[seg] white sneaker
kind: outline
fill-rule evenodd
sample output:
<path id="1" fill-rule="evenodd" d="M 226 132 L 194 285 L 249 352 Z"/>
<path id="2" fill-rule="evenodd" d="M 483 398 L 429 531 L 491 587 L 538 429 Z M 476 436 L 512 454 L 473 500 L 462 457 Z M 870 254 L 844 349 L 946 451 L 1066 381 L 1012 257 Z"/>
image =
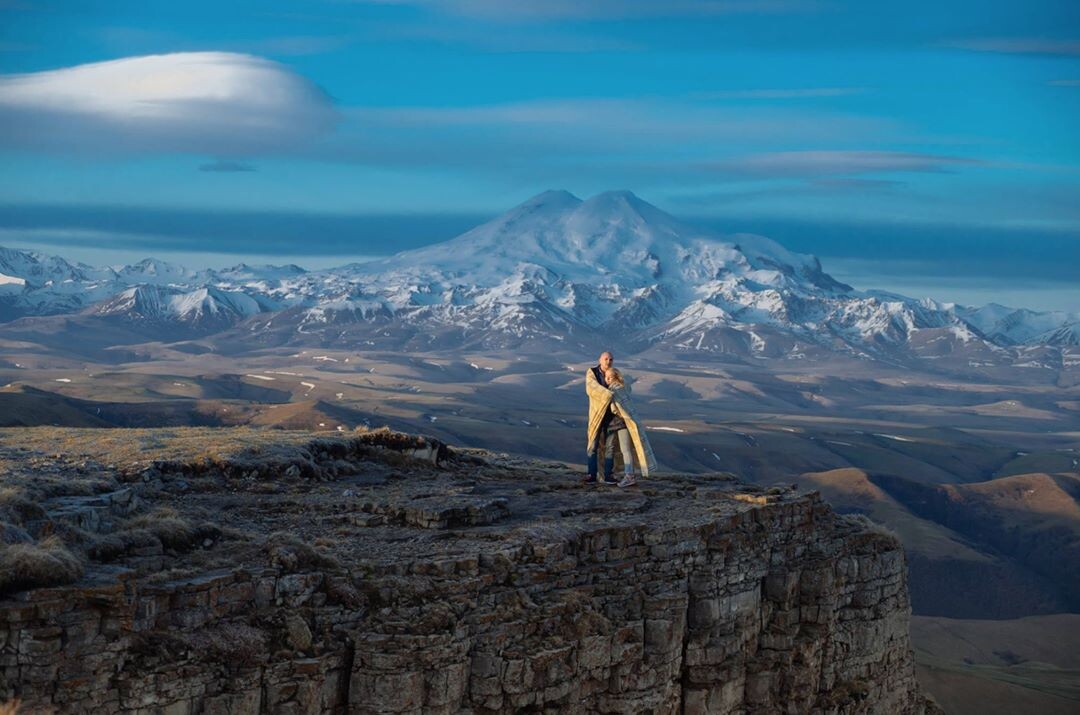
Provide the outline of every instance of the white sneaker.
<path id="1" fill-rule="evenodd" d="M 637 483 L 633 475 L 627 475 L 618 483 L 618 487 L 623 488 L 633 486 Z"/>

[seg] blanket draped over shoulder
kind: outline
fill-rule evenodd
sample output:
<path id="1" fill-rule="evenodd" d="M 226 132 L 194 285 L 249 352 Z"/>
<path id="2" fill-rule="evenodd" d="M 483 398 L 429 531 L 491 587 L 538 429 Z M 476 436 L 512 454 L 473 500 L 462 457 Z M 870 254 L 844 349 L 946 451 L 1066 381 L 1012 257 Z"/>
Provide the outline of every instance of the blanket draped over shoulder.
<path id="1" fill-rule="evenodd" d="M 631 398 L 629 386 L 608 389 L 599 383 L 591 367 L 586 373 L 586 389 L 589 399 L 589 415 L 587 431 L 587 449 L 591 449 L 598 437 L 605 416 L 608 411 L 614 411 L 622 417 L 630 434 L 636 454 L 636 461 L 640 468 L 643 477 L 647 477 L 650 472 L 657 469 L 656 459 L 637 411 Z"/>
<path id="2" fill-rule="evenodd" d="M 622 417 L 630 434 L 636 454 L 636 460 L 639 466 L 643 477 L 648 477 L 651 471 L 655 471 L 657 467 L 656 459 L 637 411 L 631 398 L 629 385 L 612 389 L 613 398 L 612 403 L 614 411 Z"/>
<path id="3" fill-rule="evenodd" d="M 611 391 L 602 385 L 598 381 L 593 368 L 589 368 L 586 372 L 586 390 L 589 400 L 589 409 L 587 429 L 587 451 L 591 451 L 596 442 L 605 416 L 610 410 L 613 395 Z"/>

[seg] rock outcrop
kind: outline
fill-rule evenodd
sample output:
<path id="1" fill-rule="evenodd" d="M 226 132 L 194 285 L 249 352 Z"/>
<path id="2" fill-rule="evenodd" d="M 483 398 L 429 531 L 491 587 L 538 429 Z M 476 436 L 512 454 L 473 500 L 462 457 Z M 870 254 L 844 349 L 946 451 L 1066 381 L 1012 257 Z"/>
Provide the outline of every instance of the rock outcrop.
<path id="1" fill-rule="evenodd" d="M 917 688 L 908 633 L 909 609 L 904 552 L 899 542 L 861 519 L 836 515 L 815 493 L 757 489 L 724 475 L 656 478 L 630 490 L 578 486 L 573 473 L 559 466 L 458 455 L 446 458 L 441 469 L 417 460 L 356 463 L 330 483 L 298 479 L 276 494 L 254 489 L 255 482 L 174 471 L 132 481 L 142 503 L 167 502 L 179 515 L 216 506 L 224 536 L 189 553 L 145 550 L 91 566 L 78 584 L 25 591 L 0 602 L 0 700 L 19 699 L 23 713 L 500 713 L 921 713 L 930 708 Z M 182 492 L 168 487 L 186 476 Z"/>

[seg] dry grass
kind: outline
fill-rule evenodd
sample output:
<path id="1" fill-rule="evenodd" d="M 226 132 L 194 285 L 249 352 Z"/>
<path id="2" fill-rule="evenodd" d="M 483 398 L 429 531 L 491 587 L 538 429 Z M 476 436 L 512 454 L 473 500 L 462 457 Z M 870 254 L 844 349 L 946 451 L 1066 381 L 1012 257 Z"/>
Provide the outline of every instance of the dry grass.
<path id="1" fill-rule="evenodd" d="M 843 516 L 849 520 L 860 523 L 863 527 L 872 532 L 889 538 L 897 541 L 901 541 L 900 537 L 895 531 L 863 514 L 859 513 L 850 513 Z"/>
<path id="2" fill-rule="evenodd" d="M 327 476 L 322 472 L 333 469 L 335 460 L 374 459 L 398 466 L 409 461 L 398 452 L 434 445 L 442 459 L 451 455 L 444 444 L 421 437 L 394 432 L 388 429 L 361 431 L 330 437 L 317 437 L 310 431 L 288 431 L 247 427 L 193 427 L 178 429 L 99 429 L 34 427 L 17 429 L 0 428 L 0 447 L 7 447 L 7 455 L 0 454 L 0 472 L 10 473 L 3 483 L 33 488 L 32 500 L 62 495 L 91 494 L 119 488 L 119 481 L 133 481 L 145 469 L 156 466 L 165 472 L 185 472 L 190 475 L 222 474 L 232 478 L 254 474 L 276 478 L 294 464 L 305 478 Z M 26 474 L 31 460 L 72 465 L 88 461 L 101 468 L 96 479 L 87 474 L 74 481 L 65 474 L 35 474 L 32 479 L 17 479 L 9 475 Z M 110 475 L 104 481 L 100 474 Z"/>
<path id="3" fill-rule="evenodd" d="M 127 555 L 131 549 L 152 546 L 161 540 L 148 530 L 139 528 L 131 528 L 107 534 L 94 535 L 92 540 L 86 547 L 86 553 L 88 557 L 96 561 L 109 562 Z"/>
<path id="4" fill-rule="evenodd" d="M 33 541 L 32 537 L 20 526 L 0 521 L 0 545 L 7 545 L 23 543 L 29 543 Z"/>
<path id="5" fill-rule="evenodd" d="M 38 505 L 29 499 L 24 489 L 17 487 L 8 486 L 0 488 L 0 519 L 21 526 L 28 520 L 41 518 L 45 517 L 45 511 Z"/>
<path id="6" fill-rule="evenodd" d="M 50 536 L 35 544 L 13 544 L 0 547 L 0 593 L 8 593 L 35 587 L 59 585 L 74 582 L 83 575 L 83 566 L 79 558 L 70 552 L 58 537 Z"/>
<path id="7" fill-rule="evenodd" d="M 218 464 L 251 452 L 254 445 L 262 445 L 260 458 L 292 452 L 312 441 L 313 434 L 308 431 L 287 431 L 245 428 L 193 427 L 173 430 L 156 428 L 146 429 L 101 429 L 34 427 L 34 428 L 0 428 L 0 442 L 45 455 L 61 455 L 99 460 L 115 466 L 119 471 L 137 471 L 155 461 Z"/>
<path id="8" fill-rule="evenodd" d="M 41 518 L 42 514 L 36 503 L 46 499 L 64 496 L 88 496 L 116 490 L 120 487 L 119 483 L 113 478 L 81 474 L 74 470 L 69 471 L 55 470 L 51 473 L 41 471 L 26 460 L 19 461 L 7 460 L 0 457 L 0 478 L 4 486 L 0 487 L 0 512 L 6 508 L 15 509 L 31 509 L 28 518 Z"/>
<path id="9" fill-rule="evenodd" d="M 279 531 L 269 535 L 264 542 L 264 548 L 269 557 L 272 564 L 281 568 L 286 572 L 298 572 L 321 569 L 341 570 L 342 566 L 336 558 L 322 552 L 293 534 Z"/>
<path id="10" fill-rule="evenodd" d="M 131 519 L 127 525 L 132 533 L 132 539 L 140 536 L 139 532 L 145 532 L 157 538 L 166 549 L 185 550 L 191 548 L 207 537 L 215 538 L 222 532 L 215 525 L 207 523 L 194 524 L 171 507 L 158 507 L 152 511 Z"/>
<path id="11" fill-rule="evenodd" d="M 130 521 L 130 527 L 144 530 L 154 535 L 168 548 L 183 549 L 190 545 L 196 537 L 197 530 L 191 523 L 182 517 L 173 509 L 169 507 L 160 507 L 150 512 L 139 516 Z"/>

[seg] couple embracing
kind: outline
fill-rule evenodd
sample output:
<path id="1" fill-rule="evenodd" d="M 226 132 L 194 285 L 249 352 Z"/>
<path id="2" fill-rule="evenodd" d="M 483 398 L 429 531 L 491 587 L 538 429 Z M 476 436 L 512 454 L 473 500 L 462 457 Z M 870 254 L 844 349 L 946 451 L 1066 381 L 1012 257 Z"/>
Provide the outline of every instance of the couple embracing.
<path id="1" fill-rule="evenodd" d="M 647 477 L 656 467 L 655 458 L 642 425 L 630 397 L 630 389 L 620 372 L 613 367 L 614 359 L 612 353 L 606 351 L 600 355 L 598 364 L 586 370 L 586 390 L 589 400 L 589 410 L 587 430 L 587 449 L 588 463 L 587 474 L 581 481 L 586 484 L 597 483 L 616 484 L 620 487 L 635 486 L 634 466 L 635 460 L 639 465 L 642 476 Z M 624 463 L 624 477 L 620 482 L 614 479 L 614 451 L 617 444 Z M 598 467 L 602 455 L 604 468 L 603 480 L 598 479 Z"/>

